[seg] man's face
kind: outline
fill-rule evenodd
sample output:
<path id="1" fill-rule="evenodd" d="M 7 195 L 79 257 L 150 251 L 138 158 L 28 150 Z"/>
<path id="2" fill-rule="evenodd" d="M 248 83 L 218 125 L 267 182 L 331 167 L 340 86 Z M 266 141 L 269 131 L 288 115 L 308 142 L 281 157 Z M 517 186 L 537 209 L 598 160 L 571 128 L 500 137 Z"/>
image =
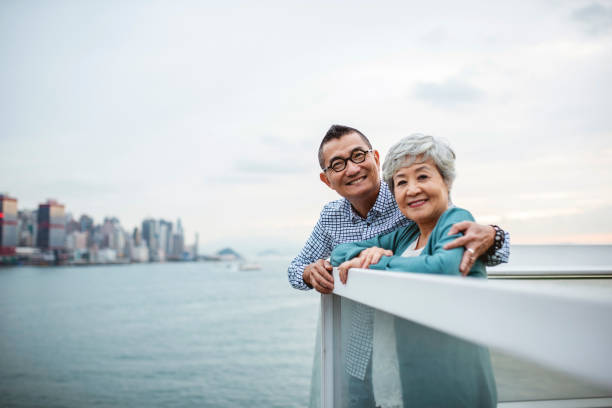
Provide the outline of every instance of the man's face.
<path id="1" fill-rule="evenodd" d="M 379 156 L 377 150 L 367 154 L 365 160 L 361 163 L 356 164 L 349 160 L 347 161 L 345 169 L 339 172 L 329 169 L 321 173 L 320 177 L 323 182 L 343 197 L 351 201 L 354 199 L 370 199 L 377 196 L 379 189 L 379 173 L 380 169 Z M 324 167 L 328 167 L 336 158 L 345 159 L 351 157 L 352 153 L 357 149 L 368 152 L 369 147 L 358 134 L 353 132 L 346 135 L 338 139 L 334 139 L 330 141 L 323 146 Z"/>

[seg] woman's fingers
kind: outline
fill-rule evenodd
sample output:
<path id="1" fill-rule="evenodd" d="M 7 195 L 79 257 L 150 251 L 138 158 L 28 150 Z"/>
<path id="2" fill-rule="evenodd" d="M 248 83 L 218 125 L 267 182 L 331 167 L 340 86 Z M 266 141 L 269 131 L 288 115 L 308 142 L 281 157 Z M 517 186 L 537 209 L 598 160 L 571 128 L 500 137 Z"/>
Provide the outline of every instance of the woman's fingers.
<path id="1" fill-rule="evenodd" d="M 370 251 L 361 264 L 360 268 L 367 269 L 371 263 L 371 262 L 373 255 L 372 251 Z"/>
<path id="2" fill-rule="evenodd" d="M 339 275 L 340 279 L 343 284 L 346 284 L 348 271 L 348 266 L 346 265 L 350 262 L 348 261 L 346 262 L 345 262 L 338 267 L 339 269 Z"/>

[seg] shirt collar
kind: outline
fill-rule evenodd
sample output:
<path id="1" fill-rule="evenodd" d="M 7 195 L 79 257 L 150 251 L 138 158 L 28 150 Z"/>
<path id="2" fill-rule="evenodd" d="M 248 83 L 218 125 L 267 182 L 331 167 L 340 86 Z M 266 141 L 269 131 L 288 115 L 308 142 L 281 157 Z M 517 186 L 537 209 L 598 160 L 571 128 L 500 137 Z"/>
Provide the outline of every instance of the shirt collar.
<path id="1" fill-rule="evenodd" d="M 370 218 L 384 213 L 386 208 L 394 202 L 394 198 L 390 191 L 386 181 L 380 180 L 380 187 L 376 202 L 372 208 L 368 213 L 366 219 L 370 219 Z M 349 213 L 352 221 L 355 222 L 363 219 L 355 211 L 349 201 L 345 197 L 345 206 L 344 204 L 345 211 Z"/>

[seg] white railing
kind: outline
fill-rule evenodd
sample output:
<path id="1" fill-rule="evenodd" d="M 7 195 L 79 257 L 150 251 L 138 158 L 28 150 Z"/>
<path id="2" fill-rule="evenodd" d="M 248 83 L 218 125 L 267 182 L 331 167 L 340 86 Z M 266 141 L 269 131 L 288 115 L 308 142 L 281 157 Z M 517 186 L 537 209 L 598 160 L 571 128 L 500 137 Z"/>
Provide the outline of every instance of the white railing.
<path id="1" fill-rule="evenodd" d="M 322 295 L 322 362 L 321 407 L 338 406 L 338 375 L 334 376 L 334 368 L 338 364 L 341 352 L 334 340 L 339 338 L 340 314 L 340 297 L 344 297 L 394 315 L 507 353 L 580 378 L 610 391 L 607 395 L 612 397 L 612 278 L 612 268 L 568 268 L 561 270 L 547 268 L 538 272 L 505 268 L 497 276 L 519 277 L 523 275 L 544 278 L 535 283 L 533 279 L 526 280 L 478 279 L 409 273 L 383 272 L 360 269 L 351 269 L 347 285 L 340 284 L 337 271 L 334 270 L 335 287 L 332 295 Z M 564 401 L 564 406 L 612 406 L 611 398 L 589 399 L 586 405 L 584 400 Z M 528 402 L 500 404 L 498 406 L 547 406 L 545 400 L 530 404 Z M 602 279 L 574 279 L 552 280 L 545 277 L 593 277 Z"/>

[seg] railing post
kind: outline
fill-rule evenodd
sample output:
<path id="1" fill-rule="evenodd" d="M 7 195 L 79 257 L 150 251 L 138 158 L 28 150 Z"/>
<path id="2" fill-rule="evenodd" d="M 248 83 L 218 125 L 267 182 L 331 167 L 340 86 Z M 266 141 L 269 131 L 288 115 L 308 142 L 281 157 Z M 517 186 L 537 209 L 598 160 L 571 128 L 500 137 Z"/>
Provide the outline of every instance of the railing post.
<path id="1" fill-rule="evenodd" d="M 321 408 L 332 408 L 339 405 L 340 395 L 339 376 L 335 375 L 338 368 L 338 362 L 341 356 L 340 325 L 340 312 L 341 300 L 339 296 L 331 294 L 321 294 L 321 323 L 322 330 L 321 342 Z"/>

